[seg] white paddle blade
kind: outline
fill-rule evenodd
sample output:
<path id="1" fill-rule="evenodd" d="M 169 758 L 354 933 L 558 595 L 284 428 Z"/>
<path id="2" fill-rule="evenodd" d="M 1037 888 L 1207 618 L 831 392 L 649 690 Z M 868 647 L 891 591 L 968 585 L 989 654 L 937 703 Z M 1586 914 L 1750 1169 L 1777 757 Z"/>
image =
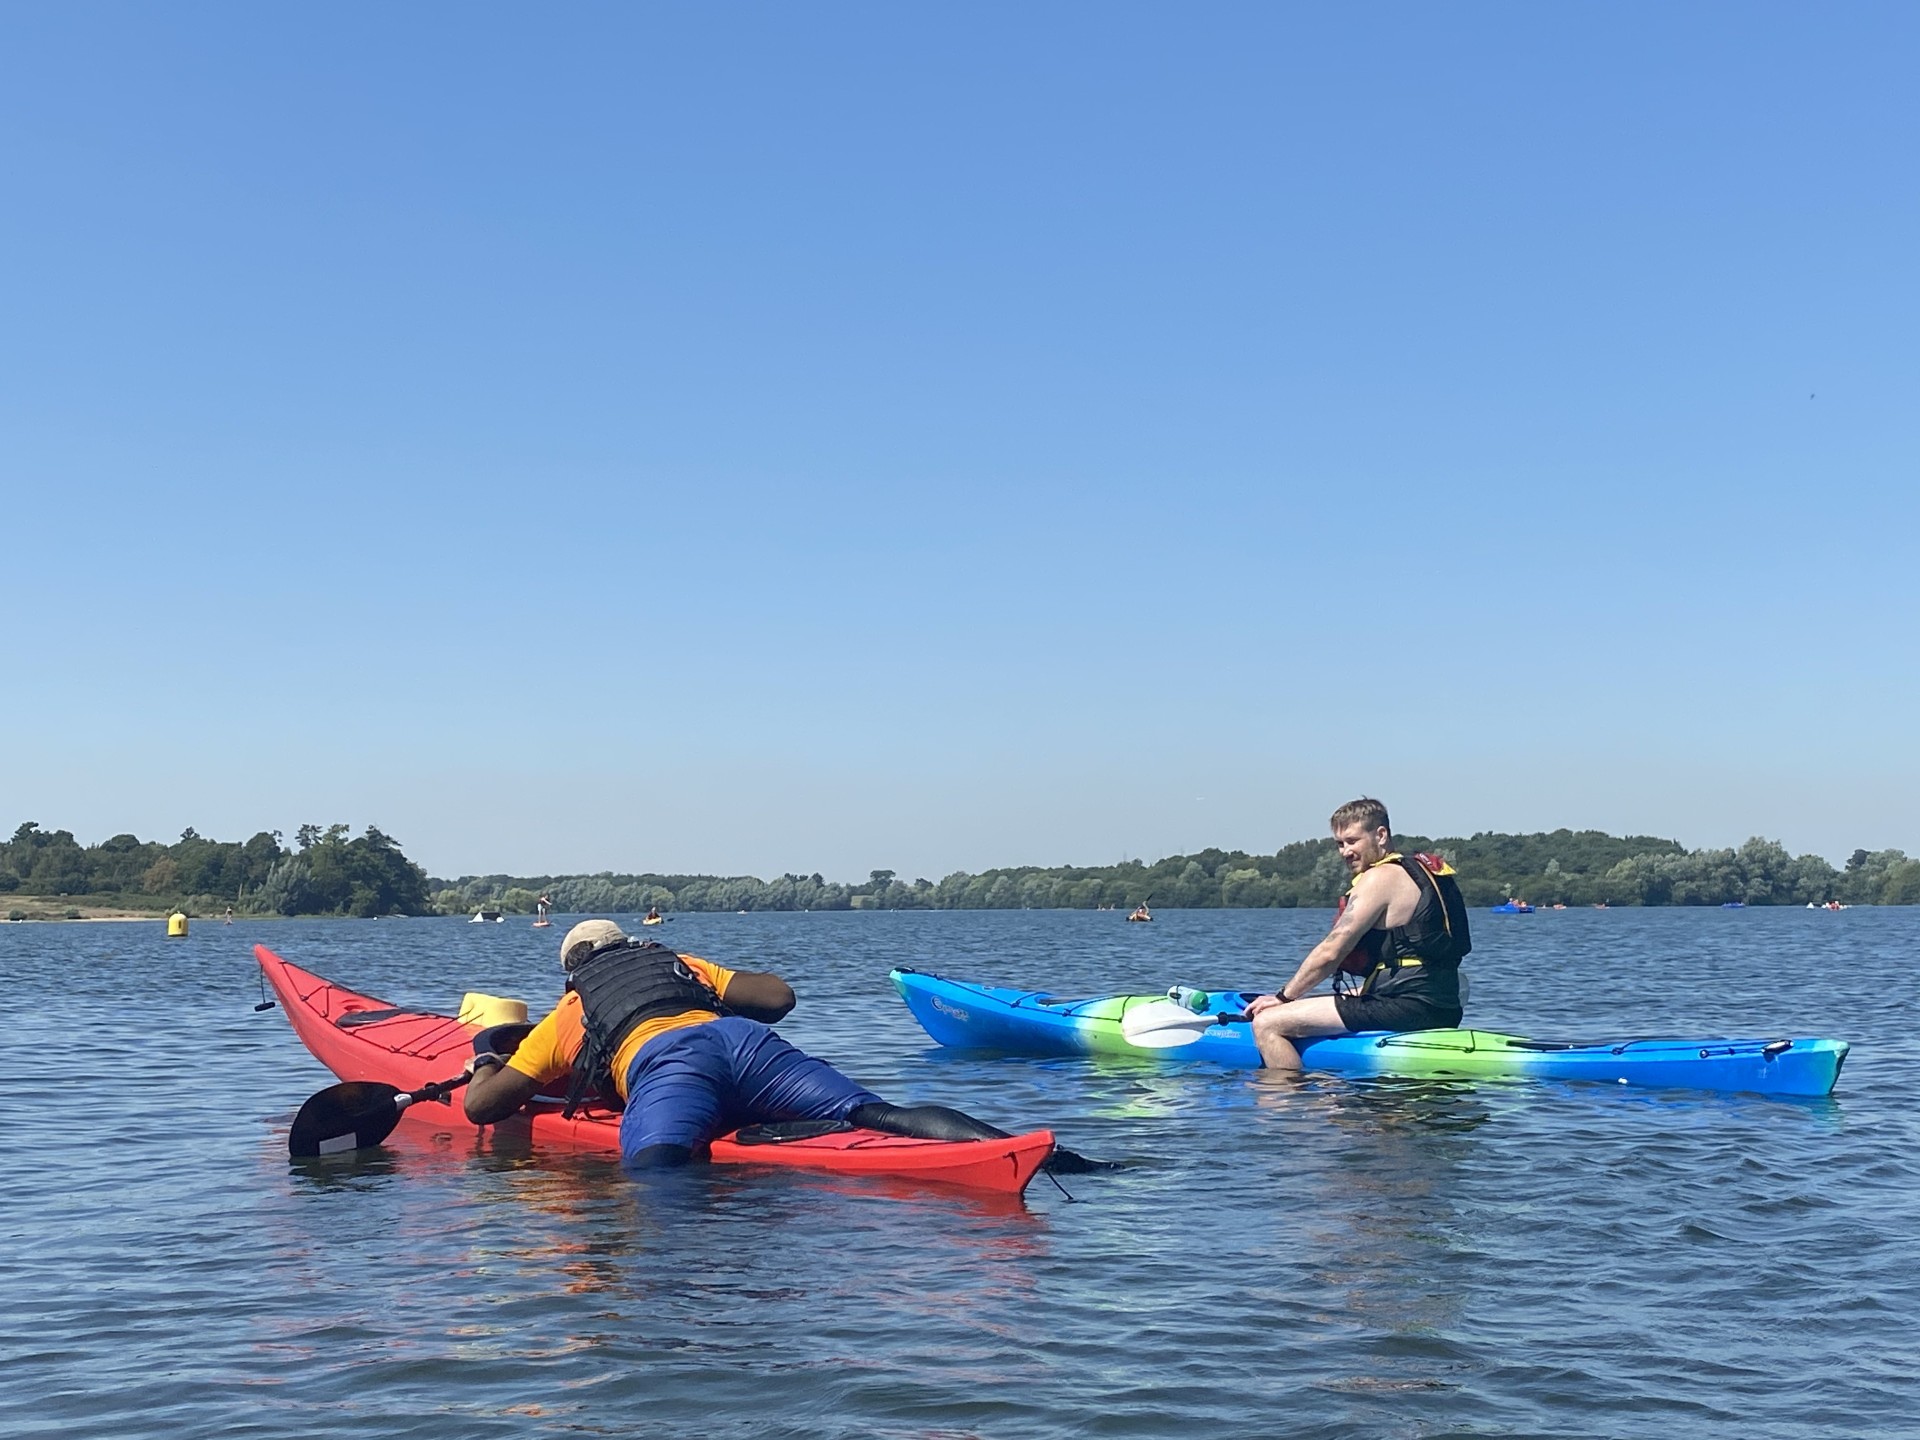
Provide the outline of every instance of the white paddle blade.
<path id="1" fill-rule="evenodd" d="M 1129 1043 L 1146 1048 L 1170 1048 L 1194 1043 L 1207 1031 L 1219 1023 L 1219 1016 L 1207 1013 L 1196 1013 L 1171 1000 L 1159 999 L 1141 1003 L 1126 1010 L 1121 1019 L 1122 1034 Z"/>

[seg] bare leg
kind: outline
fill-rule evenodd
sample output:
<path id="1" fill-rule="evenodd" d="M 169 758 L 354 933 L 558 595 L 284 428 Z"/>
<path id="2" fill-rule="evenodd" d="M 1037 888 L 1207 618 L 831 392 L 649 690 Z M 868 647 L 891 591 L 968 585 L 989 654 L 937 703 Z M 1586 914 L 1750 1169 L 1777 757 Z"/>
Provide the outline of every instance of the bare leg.
<path id="1" fill-rule="evenodd" d="M 1303 1069 L 1298 1049 L 1275 1026 L 1264 1024 L 1265 1016 L 1261 1016 L 1253 1024 L 1254 1038 L 1265 1068 L 1270 1070 L 1296 1072 Z"/>
<path id="2" fill-rule="evenodd" d="M 1256 1017 L 1252 1026 L 1255 1041 L 1267 1069 L 1298 1073 L 1302 1068 L 1301 1055 L 1293 1039 L 1347 1033 L 1347 1026 L 1340 1020 L 1333 996 L 1309 996 L 1290 1003 L 1271 1007 Z"/>

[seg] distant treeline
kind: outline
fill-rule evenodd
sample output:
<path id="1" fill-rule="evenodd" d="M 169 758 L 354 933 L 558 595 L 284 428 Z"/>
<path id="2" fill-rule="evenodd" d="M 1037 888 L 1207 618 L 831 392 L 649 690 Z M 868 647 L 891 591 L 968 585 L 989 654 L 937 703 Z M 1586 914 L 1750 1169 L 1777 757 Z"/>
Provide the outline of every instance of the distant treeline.
<path id="1" fill-rule="evenodd" d="M 639 913 L 650 907 L 686 911 L 898 909 L 1128 908 L 1145 900 L 1165 908 L 1258 908 L 1332 905 L 1349 880 L 1331 839 L 1296 842 L 1270 855 L 1218 850 L 1101 867 L 1020 867 L 905 881 L 883 869 L 854 885 L 791 873 L 775 879 L 658 874 L 464 877 L 457 881 L 431 880 L 377 827 L 351 838 L 345 825 L 299 827 L 291 850 L 274 831 L 237 843 L 205 839 L 190 828 L 171 846 L 123 834 L 91 846 L 29 822 L 0 847 L 0 895 L 107 898 L 130 905 L 181 906 L 200 914 L 231 905 L 240 913 L 294 915 L 458 914 L 485 905 L 525 914 L 545 892 L 559 913 Z M 1851 904 L 1920 904 L 1920 863 L 1897 850 L 1856 851 L 1839 870 L 1817 855 L 1790 856 L 1780 843 L 1755 837 L 1737 849 L 1688 850 L 1670 839 L 1563 830 L 1527 835 L 1485 833 L 1466 838 L 1399 837 L 1402 848 L 1436 850 L 1453 860 L 1470 905 L 1489 905 L 1514 896 L 1537 904 L 1688 905 L 1801 905 L 1836 900 Z"/>
<path id="2" fill-rule="evenodd" d="M 1218 850 L 1101 867 L 1019 867 L 906 882 L 887 870 L 873 871 L 866 883 L 844 884 L 790 872 L 776 879 L 656 874 L 611 874 L 524 877 L 493 875 L 429 881 L 437 907 L 450 913 L 488 905 L 528 913 L 544 892 L 559 913 L 633 914 L 654 907 L 686 911 L 889 909 L 1129 908 L 1143 901 L 1166 908 L 1264 908 L 1332 905 L 1350 879 L 1331 839 L 1296 842 L 1270 855 Z M 1898 850 L 1856 851 L 1840 870 L 1817 855 L 1791 856 L 1780 843 L 1755 837 L 1737 849 L 1687 850 L 1675 840 L 1563 830 L 1527 835 L 1484 833 L 1466 838 L 1397 837 L 1405 850 L 1437 850 L 1455 863 L 1469 904 L 1489 905 L 1517 897 L 1537 904 L 1686 905 L 1802 905 L 1836 899 L 1849 904 L 1920 904 L 1920 864 Z"/>
<path id="3" fill-rule="evenodd" d="M 242 843 L 204 839 L 189 827 L 174 845 L 142 841 L 128 833 L 83 848 L 69 830 L 45 831 L 28 821 L 0 849 L 0 895 L 110 898 L 130 905 L 181 906 L 199 914 L 230 905 L 239 913 L 295 915 L 357 915 L 432 914 L 424 871 L 404 856 L 397 842 L 370 825 L 361 837 L 349 838 L 347 825 L 298 827 L 293 851 L 283 847 L 280 832 L 261 832 Z"/>

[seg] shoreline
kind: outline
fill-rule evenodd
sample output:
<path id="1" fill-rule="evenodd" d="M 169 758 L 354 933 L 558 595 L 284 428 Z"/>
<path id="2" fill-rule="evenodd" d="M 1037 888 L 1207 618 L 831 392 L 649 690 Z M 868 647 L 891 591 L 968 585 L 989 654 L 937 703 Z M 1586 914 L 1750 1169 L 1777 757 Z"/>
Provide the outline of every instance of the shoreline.
<path id="1" fill-rule="evenodd" d="M 116 912 L 103 914 L 83 914 L 70 917 L 62 913 L 27 914 L 17 921 L 9 918 L 3 923 L 21 924 L 68 923 L 125 923 L 148 922 L 164 925 L 169 914 Z M 219 924 L 222 920 L 216 916 L 211 923 Z M 203 919 L 198 923 L 209 923 Z"/>
<path id="2" fill-rule="evenodd" d="M 91 905 L 64 900 L 52 902 L 41 896 L 27 897 L 0 897 L 0 921 L 7 923 L 50 923 L 151 922 L 163 925 L 178 906 L 151 910 L 137 910 L 118 905 Z M 192 924 L 223 924 L 223 914 L 195 914 L 189 911 L 187 916 Z M 235 923 L 248 919 L 277 919 L 277 916 L 245 916 L 235 913 Z M 10 917 L 13 911 L 24 912 L 17 922 Z M 73 916 L 66 911 L 77 911 Z"/>

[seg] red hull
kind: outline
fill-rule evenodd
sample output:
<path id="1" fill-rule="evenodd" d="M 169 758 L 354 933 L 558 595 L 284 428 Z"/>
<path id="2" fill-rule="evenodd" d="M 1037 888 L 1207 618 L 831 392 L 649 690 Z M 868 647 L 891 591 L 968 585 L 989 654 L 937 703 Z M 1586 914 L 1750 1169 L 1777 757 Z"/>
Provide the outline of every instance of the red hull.
<path id="1" fill-rule="evenodd" d="M 305 971 L 258 944 L 254 953 L 298 1035 L 312 1054 L 343 1080 L 376 1081 L 408 1090 L 459 1074 L 471 1052 L 471 1041 L 478 1028 L 445 1016 L 396 1008 Z M 711 1158 L 718 1163 L 802 1167 L 839 1173 L 904 1178 L 1014 1194 L 1022 1192 L 1054 1148 L 1053 1135 L 1044 1130 L 997 1140 L 955 1142 L 927 1140 L 856 1130 L 773 1144 L 741 1145 L 728 1136 L 713 1141 Z M 571 1120 L 562 1118 L 559 1105 L 537 1104 L 511 1123 L 527 1125 L 535 1142 L 618 1153 L 619 1112 L 585 1107 Z M 405 1115 L 444 1128 L 477 1130 L 457 1104 L 422 1104 Z"/>

